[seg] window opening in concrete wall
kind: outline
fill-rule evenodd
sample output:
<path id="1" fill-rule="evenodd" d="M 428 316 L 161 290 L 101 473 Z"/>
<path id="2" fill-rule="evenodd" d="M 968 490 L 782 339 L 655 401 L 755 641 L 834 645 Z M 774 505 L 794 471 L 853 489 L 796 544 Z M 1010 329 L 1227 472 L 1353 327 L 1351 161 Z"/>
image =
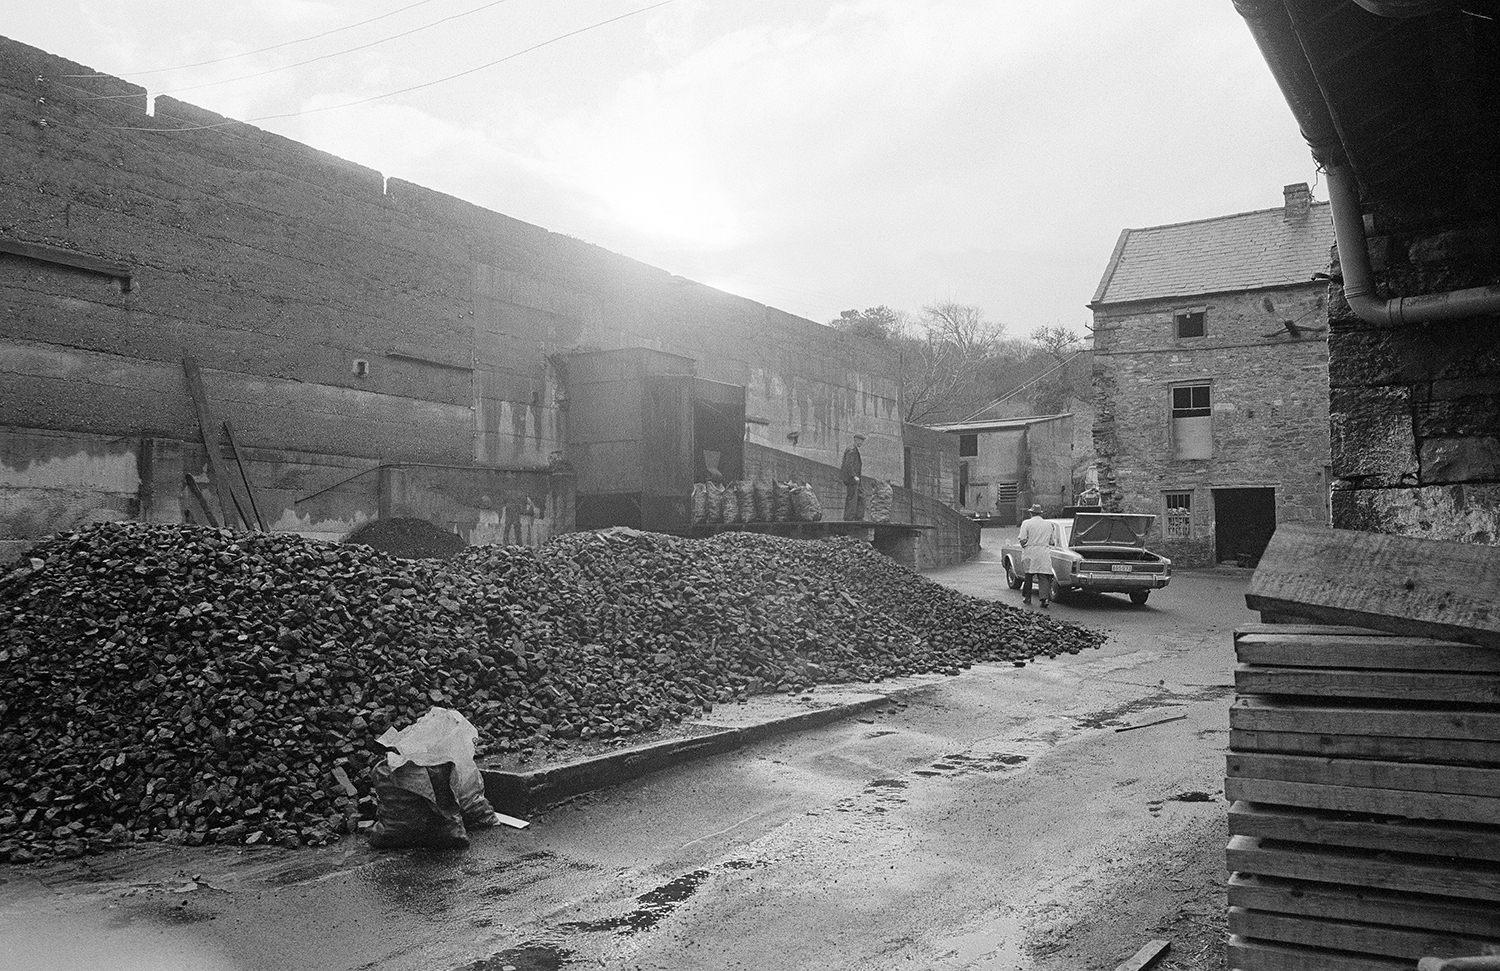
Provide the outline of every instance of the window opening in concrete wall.
<path id="1" fill-rule="evenodd" d="M 961 462 L 959 466 L 959 481 L 958 494 L 959 504 L 962 508 L 967 506 L 967 496 L 969 485 L 969 463 L 965 462 Z"/>
<path id="2" fill-rule="evenodd" d="M 1164 494 L 1165 513 L 1163 522 L 1165 537 L 1170 540 L 1186 540 L 1191 538 L 1191 521 L 1192 491 L 1169 491 Z"/>
<path id="3" fill-rule="evenodd" d="M 1173 386 L 1170 390 L 1171 421 L 1170 428 L 1172 455 L 1174 459 L 1185 460 L 1212 459 L 1213 449 L 1211 396 L 1209 383 L 1194 384 Z"/>
<path id="4" fill-rule="evenodd" d="M 975 434 L 964 434 L 960 436 L 959 451 L 960 456 L 972 457 L 976 457 L 978 453 L 978 436 L 976 432 Z"/>
<path id="5" fill-rule="evenodd" d="M 1174 313 L 1174 333 L 1177 338 L 1192 338 L 1206 336 L 1206 310 L 1182 310 Z"/>
<path id="6" fill-rule="evenodd" d="M 369 365 L 367 359 L 354 359 L 351 366 L 351 370 L 354 375 L 358 377 L 364 377 L 368 375 L 369 369 Z"/>

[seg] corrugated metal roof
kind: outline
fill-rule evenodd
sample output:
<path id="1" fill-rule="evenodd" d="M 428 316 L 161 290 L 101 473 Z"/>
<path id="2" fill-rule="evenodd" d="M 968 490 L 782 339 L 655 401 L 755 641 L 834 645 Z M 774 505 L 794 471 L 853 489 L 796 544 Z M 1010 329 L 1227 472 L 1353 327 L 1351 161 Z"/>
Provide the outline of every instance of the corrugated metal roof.
<path id="1" fill-rule="evenodd" d="M 1330 248 L 1334 241 L 1330 204 L 1314 201 L 1304 219 L 1287 221 L 1284 207 L 1161 226 L 1123 231 L 1094 297 L 1092 304 L 1113 303 L 1257 289 L 1309 282 L 1313 273 L 1327 270 Z"/>
<path id="2" fill-rule="evenodd" d="M 1072 412 L 1054 415 L 1018 417 L 1009 419 L 970 421 L 924 426 L 936 431 L 955 433 L 1013 430 L 1033 425 L 1072 417 Z"/>

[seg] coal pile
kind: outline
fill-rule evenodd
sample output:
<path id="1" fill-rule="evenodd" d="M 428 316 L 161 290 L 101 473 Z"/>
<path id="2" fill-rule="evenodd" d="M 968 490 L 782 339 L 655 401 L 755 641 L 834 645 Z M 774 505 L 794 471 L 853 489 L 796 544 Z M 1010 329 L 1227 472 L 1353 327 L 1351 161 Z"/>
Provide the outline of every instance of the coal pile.
<path id="1" fill-rule="evenodd" d="M 138 840 L 294 845 L 327 843 L 374 816 L 369 770 L 384 753 L 374 741 L 387 727 L 408 725 L 434 704 L 458 708 L 477 726 L 487 752 L 526 756 L 584 739 L 623 739 L 755 694 L 962 667 L 1099 646 L 1102 634 L 947 590 L 849 539 L 816 544 L 743 533 L 696 541 L 626 530 L 565 535 L 540 548 L 481 546 L 447 559 L 402 560 L 363 546 L 324 544 L 285 534 L 242 534 L 201 527 L 111 523 L 54 538 L 30 550 L 0 582 L 0 858 L 14 862 L 80 854 Z"/>
<path id="2" fill-rule="evenodd" d="M 358 527 L 346 537 L 345 542 L 366 545 L 390 555 L 405 558 L 423 558 L 446 557 L 466 548 L 467 544 L 462 536 L 423 519 L 396 517 L 372 520 Z"/>

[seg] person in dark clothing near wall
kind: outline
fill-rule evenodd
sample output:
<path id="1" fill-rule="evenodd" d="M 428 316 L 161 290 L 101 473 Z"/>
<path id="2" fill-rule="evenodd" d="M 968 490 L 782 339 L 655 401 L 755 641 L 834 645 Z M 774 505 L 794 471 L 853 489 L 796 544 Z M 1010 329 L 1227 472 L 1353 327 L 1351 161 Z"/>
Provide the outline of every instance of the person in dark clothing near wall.
<path id="1" fill-rule="evenodd" d="M 859 449 L 865 440 L 865 435 L 857 434 L 853 436 L 853 444 L 844 451 L 841 466 L 841 477 L 846 489 L 844 512 L 844 520 L 863 520 L 863 499 L 861 486 L 862 466 L 862 458 Z"/>

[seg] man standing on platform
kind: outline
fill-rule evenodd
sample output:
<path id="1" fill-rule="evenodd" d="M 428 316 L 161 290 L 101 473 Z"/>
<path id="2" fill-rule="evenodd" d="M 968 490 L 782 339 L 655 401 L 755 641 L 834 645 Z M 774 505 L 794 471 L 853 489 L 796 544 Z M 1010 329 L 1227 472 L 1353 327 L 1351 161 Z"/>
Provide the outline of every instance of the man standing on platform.
<path id="1" fill-rule="evenodd" d="M 863 520 L 863 501 L 861 485 L 862 467 L 862 459 L 859 449 L 865 440 L 865 435 L 855 434 L 853 438 L 853 444 L 844 451 L 841 466 L 841 477 L 846 489 L 846 493 L 843 519 L 850 521 Z"/>

